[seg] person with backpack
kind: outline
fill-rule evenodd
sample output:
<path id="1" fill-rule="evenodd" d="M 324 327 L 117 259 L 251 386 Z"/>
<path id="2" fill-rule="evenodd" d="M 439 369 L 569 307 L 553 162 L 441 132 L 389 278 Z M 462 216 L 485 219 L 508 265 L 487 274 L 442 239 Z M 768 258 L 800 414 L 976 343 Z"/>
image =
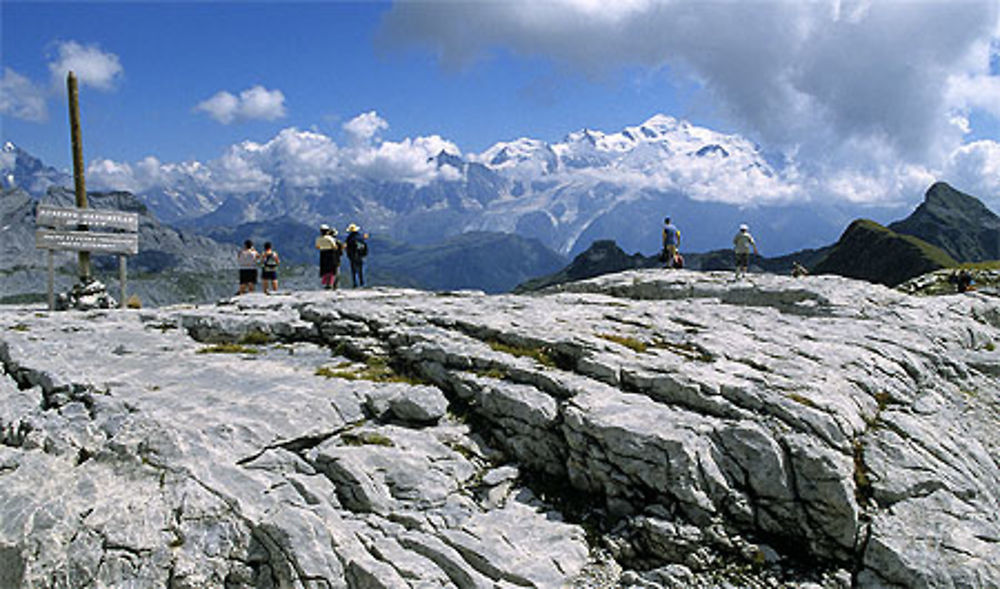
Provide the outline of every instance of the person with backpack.
<path id="1" fill-rule="evenodd" d="M 661 259 L 665 264 L 665 268 L 683 267 L 683 262 L 679 255 L 678 251 L 680 240 L 680 231 L 672 223 L 670 217 L 666 217 L 664 221 L 664 226 L 662 232 L 662 241 L 663 247 L 661 255 Z"/>
<path id="2" fill-rule="evenodd" d="M 755 255 L 759 255 L 755 241 L 746 224 L 740 224 L 738 233 L 733 237 L 734 250 L 736 261 L 736 278 L 740 277 L 748 272 L 749 260 L 751 249 Z"/>
<path id="3" fill-rule="evenodd" d="M 322 285 L 326 289 L 335 289 L 337 285 L 337 277 L 340 264 L 341 254 L 343 250 L 343 244 L 336 239 L 337 231 L 324 224 L 320 224 L 320 234 L 315 241 L 315 248 L 320 251 L 319 270 Z"/>
<path id="4" fill-rule="evenodd" d="M 272 250 L 272 243 L 268 241 L 264 245 L 264 252 L 260 255 L 261 265 L 261 278 L 263 291 L 265 295 L 270 294 L 269 289 L 269 285 L 274 292 L 278 291 L 277 274 L 277 269 L 280 264 L 280 259 L 276 251 Z"/>
<path id="5" fill-rule="evenodd" d="M 345 242 L 347 256 L 351 267 L 352 283 L 355 288 L 359 286 L 364 286 L 363 269 L 363 262 L 368 253 L 368 247 L 366 241 L 368 234 L 361 234 L 359 226 L 352 222 L 347 228 L 348 235 Z"/>
<path id="6" fill-rule="evenodd" d="M 259 256 L 258 252 L 253 247 L 253 242 L 249 239 L 244 242 L 244 248 L 238 252 L 237 257 L 239 272 L 239 284 L 238 295 L 254 291 L 256 287 L 257 277 L 257 264 Z"/>

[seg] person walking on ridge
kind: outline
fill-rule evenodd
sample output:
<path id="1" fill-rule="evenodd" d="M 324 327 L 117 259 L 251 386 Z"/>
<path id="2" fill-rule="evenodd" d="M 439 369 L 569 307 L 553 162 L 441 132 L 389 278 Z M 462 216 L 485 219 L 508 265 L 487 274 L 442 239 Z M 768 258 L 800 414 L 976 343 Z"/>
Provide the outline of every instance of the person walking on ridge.
<path id="1" fill-rule="evenodd" d="M 347 228 L 348 235 L 345 242 L 347 255 L 351 268 L 352 284 L 355 288 L 359 286 L 364 286 L 363 267 L 364 257 L 367 256 L 368 250 L 366 241 L 368 234 L 360 234 L 360 227 L 352 222 Z"/>
<path id="2" fill-rule="evenodd" d="M 259 254 L 253 247 L 253 242 L 249 239 L 244 242 L 244 248 L 238 252 L 237 259 L 239 270 L 239 284 L 238 295 L 255 291 L 257 279 L 257 262 L 259 258 Z"/>
<path id="3" fill-rule="evenodd" d="M 662 257 L 666 268 L 672 268 L 677 266 L 677 259 L 680 240 L 680 231 L 672 223 L 670 217 L 666 217 L 664 221 L 664 226 L 662 232 L 662 246 L 663 244 Z"/>
<path id="4" fill-rule="evenodd" d="M 324 224 L 320 224 L 320 234 L 315 241 L 315 248 L 320 252 L 319 266 L 319 272 L 321 279 L 321 283 L 325 289 L 335 289 L 343 245 L 336 239 L 337 231 Z"/>
<path id="5" fill-rule="evenodd" d="M 740 224 L 738 233 L 733 238 L 734 251 L 736 260 L 736 278 L 748 273 L 750 253 L 751 249 L 755 255 L 759 254 L 754 238 L 749 232 L 749 227 L 745 224 Z"/>
<path id="6" fill-rule="evenodd" d="M 280 264 L 280 259 L 277 252 L 272 249 L 272 243 L 269 241 L 264 243 L 264 252 L 260 255 L 262 288 L 265 295 L 270 294 L 269 289 L 269 285 L 271 291 L 277 292 L 278 288 L 277 275 L 277 269 Z"/>

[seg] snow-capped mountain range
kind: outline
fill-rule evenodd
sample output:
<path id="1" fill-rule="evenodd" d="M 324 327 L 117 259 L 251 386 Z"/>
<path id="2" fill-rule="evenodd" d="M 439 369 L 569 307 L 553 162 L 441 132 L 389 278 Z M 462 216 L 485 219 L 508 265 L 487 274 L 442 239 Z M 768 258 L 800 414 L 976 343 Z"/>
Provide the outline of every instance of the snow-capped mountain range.
<path id="1" fill-rule="evenodd" d="M 767 253 L 779 253 L 832 242 L 856 212 L 816 206 L 768 160 L 757 146 L 741 136 L 724 134 L 664 115 L 656 115 L 642 124 L 612 134 L 587 129 L 571 133 L 555 144 L 527 137 L 496 144 L 480 154 L 460 154 L 458 148 L 438 137 L 340 146 L 318 133 L 287 128 L 266 144 L 247 142 L 231 147 L 223 157 L 208 163 L 163 164 L 152 158 L 132 165 L 99 160 L 88 166 L 88 188 L 129 190 L 137 194 L 162 220 L 191 227 L 233 226 L 239 223 L 289 217 L 308 224 L 324 222 L 340 227 L 355 221 L 371 231 L 412 243 L 427 243 L 471 230 L 514 232 L 537 239 L 563 254 L 577 254 L 597 239 L 615 239 L 625 250 L 651 252 L 659 248 L 659 228 L 665 215 L 671 216 L 682 229 L 682 247 L 698 252 L 727 246 L 738 223 L 750 222 Z M 31 157 L 10 144 L 0 162 L 5 185 L 18 185 L 30 191 L 58 180 L 51 169 L 25 164 Z"/>

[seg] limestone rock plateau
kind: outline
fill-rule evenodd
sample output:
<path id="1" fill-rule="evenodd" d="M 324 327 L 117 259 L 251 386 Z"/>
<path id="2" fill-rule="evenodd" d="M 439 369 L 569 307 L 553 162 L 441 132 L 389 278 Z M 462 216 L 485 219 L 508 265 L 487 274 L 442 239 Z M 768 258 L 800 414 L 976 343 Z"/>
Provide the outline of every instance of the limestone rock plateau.
<path id="1" fill-rule="evenodd" d="M 984 293 L 918 298 L 876 285 L 831 276 L 797 279 L 759 274 L 735 283 L 729 273 L 636 270 L 569 284 L 531 296 L 387 289 L 243 296 L 211 306 L 57 314 L 21 307 L 0 312 L 0 587 L 328 587 L 332 588 L 533 587 L 1000 587 L 1000 351 L 1000 307 Z"/>

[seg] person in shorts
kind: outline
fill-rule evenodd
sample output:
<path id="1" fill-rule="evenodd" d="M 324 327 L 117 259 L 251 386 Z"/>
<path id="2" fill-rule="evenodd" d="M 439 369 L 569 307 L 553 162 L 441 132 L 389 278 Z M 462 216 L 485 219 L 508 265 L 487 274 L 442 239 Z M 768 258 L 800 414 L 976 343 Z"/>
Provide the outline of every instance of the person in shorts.
<path id="1" fill-rule="evenodd" d="M 255 291 L 257 279 L 257 265 L 259 254 L 254 248 L 252 240 L 246 240 L 244 244 L 244 248 L 238 252 L 237 257 L 239 272 L 239 286 L 238 295 Z"/>
<path id="2" fill-rule="evenodd" d="M 272 247 L 272 243 L 268 241 L 264 245 L 264 252 L 260 255 L 261 269 L 261 275 L 262 287 L 264 294 L 270 294 L 269 290 L 275 292 L 278 290 L 277 273 L 277 269 L 280 263 L 280 259 L 277 253 Z"/>

